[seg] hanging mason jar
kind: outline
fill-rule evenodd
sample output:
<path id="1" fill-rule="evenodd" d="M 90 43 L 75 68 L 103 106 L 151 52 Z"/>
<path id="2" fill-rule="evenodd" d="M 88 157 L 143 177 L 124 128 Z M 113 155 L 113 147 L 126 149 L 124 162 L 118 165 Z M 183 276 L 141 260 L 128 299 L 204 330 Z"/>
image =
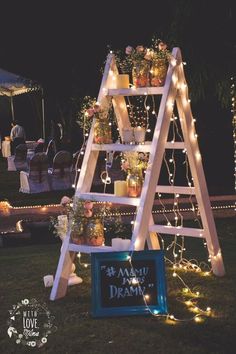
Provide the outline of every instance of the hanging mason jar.
<path id="1" fill-rule="evenodd" d="M 143 180 L 141 172 L 142 171 L 136 170 L 129 172 L 127 178 L 126 177 L 127 187 L 127 191 L 128 197 L 139 197 L 141 194 Z"/>
<path id="2" fill-rule="evenodd" d="M 74 225 L 73 224 L 72 230 L 70 236 L 72 244 L 73 243 L 81 245 L 82 244 L 86 244 L 86 238 L 84 224 L 81 220 L 81 222 L 79 222 Z"/>
<path id="3" fill-rule="evenodd" d="M 111 127 L 109 124 L 109 123 L 108 119 L 100 120 L 102 119 L 96 119 L 94 127 L 94 143 L 99 144 L 107 144 L 112 143 Z"/>
<path id="4" fill-rule="evenodd" d="M 87 245 L 96 246 L 100 246 L 104 244 L 104 228 L 103 224 L 99 218 L 90 218 L 87 224 L 86 229 L 86 241 Z"/>
<path id="5" fill-rule="evenodd" d="M 142 61 L 136 61 L 133 66 L 132 71 L 132 75 L 133 85 L 136 87 L 145 87 L 150 86 L 149 78 L 150 66 L 149 61 L 145 60 L 140 60 Z"/>
<path id="6" fill-rule="evenodd" d="M 160 86 L 164 86 L 168 67 L 166 60 L 167 59 L 154 59 L 152 62 L 151 71 L 150 69 L 151 77 L 151 86 L 159 87 Z"/>

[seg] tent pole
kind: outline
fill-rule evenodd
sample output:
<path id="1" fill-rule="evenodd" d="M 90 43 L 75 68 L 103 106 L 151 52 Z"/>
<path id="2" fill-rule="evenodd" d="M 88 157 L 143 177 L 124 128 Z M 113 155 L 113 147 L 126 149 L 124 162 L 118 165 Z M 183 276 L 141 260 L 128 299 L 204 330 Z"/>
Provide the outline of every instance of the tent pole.
<path id="1" fill-rule="evenodd" d="M 12 121 L 16 120 L 15 119 L 14 109 L 13 100 L 13 96 L 11 95 L 10 99 L 11 105 L 11 109 Z"/>
<path id="2" fill-rule="evenodd" d="M 45 139 L 45 106 L 44 97 L 44 93 L 43 88 L 41 88 L 42 98 L 42 124 L 43 136 L 44 141 Z"/>

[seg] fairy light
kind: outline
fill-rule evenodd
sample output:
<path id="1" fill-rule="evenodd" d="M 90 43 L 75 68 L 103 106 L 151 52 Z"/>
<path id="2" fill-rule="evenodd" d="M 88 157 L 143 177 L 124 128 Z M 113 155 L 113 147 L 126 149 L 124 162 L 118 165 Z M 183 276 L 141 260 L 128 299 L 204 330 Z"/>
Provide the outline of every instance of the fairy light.
<path id="1" fill-rule="evenodd" d="M 234 177 L 234 189 L 236 194 L 236 84 L 235 77 L 231 77 L 231 101 L 232 109 L 231 107 L 232 117 L 233 136 L 234 152 L 234 173 L 233 171 Z M 235 203 L 235 212 L 236 210 L 236 201 Z"/>

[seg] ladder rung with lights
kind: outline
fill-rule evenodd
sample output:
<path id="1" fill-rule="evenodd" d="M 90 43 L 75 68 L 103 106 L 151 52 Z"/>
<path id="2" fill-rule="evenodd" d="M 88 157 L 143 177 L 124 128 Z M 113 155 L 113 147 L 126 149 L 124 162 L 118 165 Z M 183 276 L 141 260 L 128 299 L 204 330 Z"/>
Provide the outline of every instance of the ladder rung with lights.
<path id="1" fill-rule="evenodd" d="M 93 122 L 88 139 L 80 174 L 76 189 L 75 195 L 81 199 L 137 206 L 136 217 L 134 222 L 130 250 L 144 250 L 146 240 L 149 249 L 160 249 L 157 233 L 202 238 L 206 241 L 214 274 L 221 276 L 225 273 L 224 266 L 211 207 L 195 130 L 194 120 L 192 116 L 187 86 L 184 73 L 180 48 L 174 48 L 172 52 L 173 60 L 169 66 L 164 87 L 154 87 L 118 89 L 114 87 L 118 71 L 113 54 L 109 54 L 107 60 L 99 93 L 98 100 L 102 109 L 106 109 L 112 101 L 120 133 L 122 139 L 122 129 L 131 127 L 126 104 L 124 96 L 147 95 L 162 95 L 157 119 L 152 141 L 139 145 L 109 144 L 99 145 L 93 143 L 94 129 L 94 122 Z M 140 198 L 118 197 L 112 194 L 94 193 L 90 192 L 98 157 L 99 151 L 136 151 L 149 153 L 149 161 Z M 191 228 L 168 225 L 155 225 L 152 215 L 152 208 L 156 192 L 165 193 L 195 195 L 204 229 Z M 195 187 L 189 186 L 184 187 L 171 185 L 167 186 L 158 185 L 159 177 L 164 155 L 165 149 L 181 149 L 187 152 L 190 168 Z M 70 232 L 68 232 L 62 248 L 54 283 L 51 293 L 50 299 L 54 300 L 65 296 L 67 289 L 67 282 L 75 255 L 79 252 L 91 253 L 96 252 L 108 252 L 113 250 L 109 246 L 94 247 L 74 244 L 70 243 Z M 183 137 L 183 142 L 167 141 L 170 124 L 175 102 L 177 106 Z"/>

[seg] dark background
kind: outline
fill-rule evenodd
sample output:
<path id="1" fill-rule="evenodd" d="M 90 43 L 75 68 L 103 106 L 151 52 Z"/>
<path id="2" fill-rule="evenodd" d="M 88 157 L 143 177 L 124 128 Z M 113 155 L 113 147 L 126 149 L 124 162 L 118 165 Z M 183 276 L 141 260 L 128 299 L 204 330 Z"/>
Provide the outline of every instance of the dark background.
<path id="1" fill-rule="evenodd" d="M 183 58 L 187 63 L 185 70 L 190 89 L 193 113 L 197 120 L 196 126 L 208 185 L 210 194 L 230 194 L 234 193 L 232 121 L 229 86 L 231 76 L 235 75 L 235 14 L 234 1 L 228 0 L 222 1 L 218 4 L 214 1 L 169 0 L 161 1 L 118 1 L 84 2 L 63 0 L 59 2 L 47 1 L 12 2 L 8 5 L 1 5 L 0 60 L 0 67 L 9 71 L 37 81 L 43 86 L 45 93 L 47 136 L 50 132 L 50 120 L 62 122 L 70 128 L 72 146 L 76 149 L 80 145 L 81 133 L 73 120 L 75 112 L 71 101 L 71 97 L 97 96 L 101 80 L 101 68 L 108 52 L 108 44 L 113 49 L 123 49 L 128 45 L 135 46 L 140 44 L 149 45 L 154 34 L 168 42 L 170 49 L 174 46 L 180 46 Z M 40 138 L 41 120 L 40 94 L 21 95 L 14 98 L 16 118 L 25 126 L 28 140 Z M 9 100 L 5 98 L 0 98 L 0 130 L 3 136 L 9 134 L 11 118 Z"/>

